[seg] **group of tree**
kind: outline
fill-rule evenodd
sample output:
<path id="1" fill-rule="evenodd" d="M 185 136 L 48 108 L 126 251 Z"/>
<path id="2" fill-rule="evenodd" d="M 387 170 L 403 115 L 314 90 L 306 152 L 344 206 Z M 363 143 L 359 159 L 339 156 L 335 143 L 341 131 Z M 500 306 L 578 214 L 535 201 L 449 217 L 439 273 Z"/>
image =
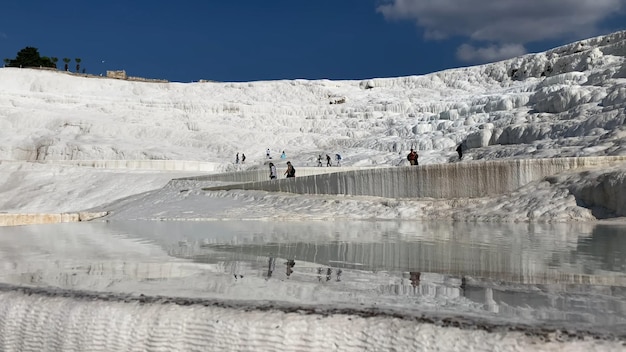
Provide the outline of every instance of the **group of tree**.
<path id="1" fill-rule="evenodd" d="M 18 67 L 22 68 L 33 67 L 42 67 L 57 68 L 57 62 L 60 60 L 56 57 L 40 56 L 38 49 L 33 47 L 25 47 L 19 51 L 14 59 L 5 58 L 4 61 L 5 67 Z M 70 58 L 63 58 L 64 66 L 65 71 L 69 71 Z M 75 58 L 76 66 L 76 73 L 80 72 L 80 68 L 81 58 Z"/>

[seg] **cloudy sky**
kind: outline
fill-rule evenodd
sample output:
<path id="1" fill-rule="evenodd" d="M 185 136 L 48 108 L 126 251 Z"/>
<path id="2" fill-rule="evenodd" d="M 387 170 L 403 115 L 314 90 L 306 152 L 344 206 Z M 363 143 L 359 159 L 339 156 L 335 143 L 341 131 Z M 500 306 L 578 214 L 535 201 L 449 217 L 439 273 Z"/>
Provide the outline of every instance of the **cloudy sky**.
<path id="1" fill-rule="evenodd" d="M 495 61 L 531 52 L 539 52 L 580 39 L 626 29 L 626 0 L 327 0 L 305 1 L 281 0 L 260 1 L 256 0 L 218 1 L 113 0 L 87 3 L 77 0 L 48 1 L 36 0 L 26 3 L 16 0 L 5 0 L 0 11 L 0 57 L 12 59 L 25 46 L 34 46 L 44 56 L 72 59 L 71 70 L 75 70 L 74 58 L 80 58 L 82 70 L 96 74 L 115 69 L 125 69 L 129 75 L 186 82 L 204 79 L 223 81 L 241 81 L 287 79 L 355 79 L 402 76 L 428 73 L 450 68 Z"/>

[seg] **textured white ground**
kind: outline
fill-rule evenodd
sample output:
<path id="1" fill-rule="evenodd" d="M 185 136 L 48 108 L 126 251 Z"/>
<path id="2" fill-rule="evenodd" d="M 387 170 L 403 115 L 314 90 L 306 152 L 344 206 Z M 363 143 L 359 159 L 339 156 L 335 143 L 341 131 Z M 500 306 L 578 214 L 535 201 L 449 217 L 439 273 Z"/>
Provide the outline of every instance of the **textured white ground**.
<path id="1" fill-rule="evenodd" d="M 244 312 L 228 308 L 161 304 L 146 306 L 136 303 L 78 300 L 62 297 L 43 298 L 35 295 L 25 297 L 21 294 L 0 292 L 0 323 L 6 336 L 19 336 L 26 331 L 50 330 L 63 331 L 62 335 L 31 339 L 24 342 L 17 339 L 10 340 L 0 337 L 0 345 L 4 351 L 94 351 L 128 350 L 149 351 L 386 351 L 624 351 L 624 343 L 586 339 L 573 342 L 558 332 L 547 336 L 528 336 L 522 332 L 494 332 L 446 327 L 389 317 L 363 317 L 342 314 L 322 315 L 268 311 Z M 150 310 L 150 319 L 146 319 L 146 309 Z M 94 315 L 108 319 L 93 319 Z"/>
<path id="2" fill-rule="evenodd" d="M 547 51 L 487 65 L 445 71 L 427 75 L 359 81 L 281 81 L 238 83 L 149 83 L 79 77 L 57 72 L 0 68 L 0 175 L 0 212 L 51 212 L 78 211 L 115 201 L 120 198 L 161 187 L 174 177 L 198 174 L 126 170 L 98 170 L 48 164 L 12 163 L 7 161 L 30 161 L 126 159 L 164 159 L 205 161 L 214 164 L 214 172 L 241 168 L 265 168 L 265 150 L 269 148 L 281 171 L 285 161 L 277 158 L 283 149 L 295 166 L 316 166 L 318 155 L 341 153 L 344 166 L 385 166 L 406 164 L 405 156 L 411 146 L 419 150 L 421 164 L 440 163 L 456 159 L 455 146 L 464 141 L 464 160 L 572 156 L 622 155 L 626 153 L 626 63 L 626 32 L 619 32 Z M 389 218 L 434 217 L 494 221 L 554 221 L 593 220 L 595 216 L 571 195 L 571 184 L 592 182 L 599 178 L 581 174 L 556 183 L 537 182 L 511 196 L 495 199 L 412 202 L 395 202 L 393 207 L 380 207 L 380 202 L 360 199 L 333 199 L 232 193 L 207 198 L 241 202 L 236 216 L 253 215 L 258 207 L 269 217 L 374 217 Z M 211 201 L 182 204 L 176 206 L 210 217 Z M 168 193 L 144 211 L 172 213 L 172 208 L 159 208 L 159 204 L 174 202 Z M 246 153 L 246 164 L 234 165 L 235 153 Z M 624 179 L 622 167 L 612 171 L 617 179 Z M 171 216 L 189 217 L 178 213 Z"/>
<path id="3" fill-rule="evenodd" d="M 327 196 L 308 196 L 239 191 L 207 193 L 190 186 L 189 192 L 163 187 L 173 178 L 199 174 L 174 170 L 101 169 L 54 164 L 54 160 L 187 160 L 213 163 L 215 172 L 251 168 L 266 168 L 265 151 L 270 148 L 274 162 L 284 165 L 278 156 L 283 149 L 294 165 L 316 166 L 318 155 L 341 153 L 344 166 L 392 166 L 406 164 L 405 157 L 410 147 L 418 148 L 420 164 L 443 163 L 456 159 L 455 147 L 463 141 L 464 160 L 617 155 L 626 155 L 626 32 L 621 32 L 497 63 L 418 76 L 357 81 L 286 81 L 235 83 L 147 83 L 80 77 L 58 72 L 8 68 L 0 68 L 0 212 L 22 213 L 79 211 L 92 208 L 113 210 L 115 219 L 220 219 L 224 218 L 299 219 L 323 218 L 450 219 L 473 221 L 595 221 L 597 214 L 612 216 L 604 209 L 587 209 L 574 194 L 576 189 L 605 180 L 612 186 L 626 179 L 626 166 L 564 175 L 528 185 L 510 195 L 493 198 L 446 200 L 393 200 Z M 511 341 L 526 348 L 535 342 L 522 335 L 492 335 L 451 329 L 444 332 L 464 341 L 471 337 L 480 340 L 473 348 L 495 349 L 488 346 L 498 342 L 504 351 Z M 593 341 L 575 344 L 531 345 L 534 350 L 605 349 Z M 600 201 L 610 205 L 622 202 L 621 195 L 606 191 Z M 246 153 L 246 164 L 235 164 L 235 153 Z M 434 327 L 424 327 L 432 339 L 443 332 Z M 389 321 L 388 331 L 403 331 Z"/>

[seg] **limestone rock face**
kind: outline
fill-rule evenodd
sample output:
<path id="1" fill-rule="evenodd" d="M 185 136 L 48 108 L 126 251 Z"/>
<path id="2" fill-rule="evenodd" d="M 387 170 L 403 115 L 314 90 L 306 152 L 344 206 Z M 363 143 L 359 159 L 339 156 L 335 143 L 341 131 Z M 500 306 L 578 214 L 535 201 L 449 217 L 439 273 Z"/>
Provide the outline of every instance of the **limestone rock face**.
<path id="1" fill-rule="evenodd" d="M 565 181 L 570 191 L 588 207 L 597 211 L 599 217 L 616 216 L 626 216 L 626 170 L 622 169 L 612 168 L 614 169 L 589 171 L 582 174 L 582 181 L 577 178 L 570 178 Z"/>
<path id="2" fill-rule="evenodd" d="M 468 136 L 465 143 L 467 148 L 472 148 L 487 147 L 491 139 L 493 133 L 492 129 L 485 129 L 472 133 Z"/>

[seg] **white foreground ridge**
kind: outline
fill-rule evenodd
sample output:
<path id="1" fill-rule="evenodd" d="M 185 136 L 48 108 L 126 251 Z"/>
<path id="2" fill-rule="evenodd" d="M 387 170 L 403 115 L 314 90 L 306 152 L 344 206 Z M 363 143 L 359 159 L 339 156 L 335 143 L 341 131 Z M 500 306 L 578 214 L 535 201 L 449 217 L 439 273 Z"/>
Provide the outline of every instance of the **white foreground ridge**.
<path id="1" fill-rule="evenodd" d="M 556 349 L 579 351 L 600 348 L 607 351 L 620 351 L 623 347 L 622 342 L 610 336 L 591 335 L 587 339 L 584 332 L 562 332 L 549 328 L 545 329 L 520 325 L 516 327 L 501 327 L 487 323 L 477 323 L 453 318 L 402 318 L 382 311 L 360 312 L 348 309 L 332 310 L 265 306 L 254 309 L 232 307 L 227 304 L 188 299 L 136 296 L 117 296 L 76 292 L 56 292 L 25 288 L 7 291 L 3 286 L 0 293 L 0 346 L 1 350 L 22 352 L 87 350 L 94 351 L 125 350 L 130 348 L 151 351 L 173 350 L 180 351 L 230 351 L 282 349 L 292 351 L 316 351 L 339 350 L 345 351 L 384 350 L 461 351 L 480 348 L 485 350 L 514 351 L 529 349 L 536 351 L 552 351 Z"/>

